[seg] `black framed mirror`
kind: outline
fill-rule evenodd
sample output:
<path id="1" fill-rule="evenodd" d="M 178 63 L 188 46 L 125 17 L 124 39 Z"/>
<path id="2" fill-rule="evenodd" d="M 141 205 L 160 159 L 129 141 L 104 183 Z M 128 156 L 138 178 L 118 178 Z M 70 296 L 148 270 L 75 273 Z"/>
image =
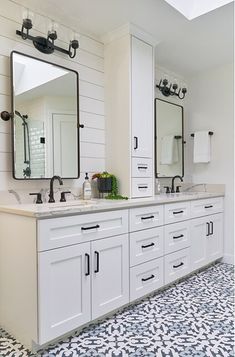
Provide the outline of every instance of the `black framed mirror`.
<path id="1" fill-rule="evenodd" d="M 80 173 L 79 126 L 79 76 L 76 71 L 33 57 L 14 51 L 11 54 L 12 113 L 14 114 L 12 121 L 13 166 L 13 177 L 18 180 L 32 179 L 50 179 L 53 175 L 58 175 L 63 178 L 67 178 L 74 179 L 79 177 Z"/>
<path id="2" fill-rule="evenodd" d="M 184 110 L 182 106 L 157 98 L 155 100 L 155 172 L 156 178 L 170 178 L 176 175 L 184 176 Z"/>

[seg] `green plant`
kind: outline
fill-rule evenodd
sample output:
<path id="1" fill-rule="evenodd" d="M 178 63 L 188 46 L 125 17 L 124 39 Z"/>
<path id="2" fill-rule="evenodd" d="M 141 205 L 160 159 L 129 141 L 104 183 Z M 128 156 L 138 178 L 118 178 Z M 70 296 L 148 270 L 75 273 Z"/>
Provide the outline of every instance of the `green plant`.
<path id="1" fill-rule="evenodd" d="M 119 200 L 123 199 L 126 200 L 129 198 L 118 194 L 118 185 L 116 176 L 105 171 L 101 173 L 97 173 L 92 176 L 92 179 L 101 178 L 112 178 L 112 189 L 110 193 L 104 198 L 108 199 L 115 200 Z"/>

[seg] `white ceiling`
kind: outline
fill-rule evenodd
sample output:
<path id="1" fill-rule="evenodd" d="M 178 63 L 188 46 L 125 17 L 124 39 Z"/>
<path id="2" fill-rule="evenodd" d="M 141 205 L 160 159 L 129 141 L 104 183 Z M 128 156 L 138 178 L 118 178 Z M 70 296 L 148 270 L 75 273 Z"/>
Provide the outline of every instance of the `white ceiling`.
<path id="1" fill-rule="evenodd" d="M 230 3 L 215 10 L 190 21 L 163 0 L 49 0 L 17 0 L 22 4 L 24 4 L 36 12 L 40 12 L 72 28 L 100 37 L 106 33 L 113 30 L 126 23 L 131 22 L 139 26 L 155 36 L 158 41 L 160 42 L 156 49 L 156 54 L 157 64 L 183 76 L 190 76 L 195 74 L 200 71 L 219 66 L 233 61 L 233 51 L 234 33 L 233 24 L 234 14 L 233 7 L 234 3 Z"/>

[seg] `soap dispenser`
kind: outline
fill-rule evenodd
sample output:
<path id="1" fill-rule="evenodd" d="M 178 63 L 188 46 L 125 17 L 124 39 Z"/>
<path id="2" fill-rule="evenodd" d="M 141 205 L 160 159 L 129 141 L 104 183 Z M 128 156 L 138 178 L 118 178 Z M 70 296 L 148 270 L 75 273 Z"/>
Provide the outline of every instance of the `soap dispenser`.
<path id="1" fill-rule="evenodd" d="M 91 184 L 89 180 L 88 173 L 86 173 L 85 178 L 85 180 L 83 184 L 83 199 L 86 200 L 90 200 L 91 198 L 92 192 L 91 188 Z"/>

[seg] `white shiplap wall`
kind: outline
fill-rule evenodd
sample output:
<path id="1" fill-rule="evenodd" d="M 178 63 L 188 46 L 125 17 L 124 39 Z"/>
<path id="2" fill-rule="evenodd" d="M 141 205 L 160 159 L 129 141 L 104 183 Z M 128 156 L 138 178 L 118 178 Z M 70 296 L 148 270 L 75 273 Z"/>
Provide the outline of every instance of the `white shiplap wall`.
<path id="1" fill-rule="evenodd" d="M 85 35 L 79 35 L 80 48 L 75 59 L 69 59 L 68 56 L 58 53 L 49 56 L 42 54 L 34 48 L 31 41 L 23 41 L 20 37 L 15 34 L 16 29 L 20 29 L 22 21 L 22 7 L 19 0 L 14 1 L 8 0 L 0 0 L 0 111 L 6 110 L 11 112 L 10 79 L 10 62 L 9 57 L 12 50 L 14 50 L 40 58 L 78 71 L 80 78 L 80 91 L 79 95 L 80 107 L 80 123 L 84 124 L 85 128 L 81 130 L 81 178 L 78 180 L 67 180 L 66 186 L 81 186 L 86 171 L 90 173 L 100 171 L 105 169 L 105 129 L 104 106 L 104 63 L 103 44 Z M 5 122 L 0 119 L 0 190 L 17 189 L 22 189 L 26 188 L 25 182 L 13 180 L 11 169 L 11 130 L 9 122 Z M 34 35 L 46 35 L 48 26 L 48 18 L 34 12 L 33 28 L 30 32 Z M 57 45 L 67 49 L 72 30 L 59 23 Z M 48 186 L 48 181 L 27 181 L 27 189 L 46 187 Z"/>

